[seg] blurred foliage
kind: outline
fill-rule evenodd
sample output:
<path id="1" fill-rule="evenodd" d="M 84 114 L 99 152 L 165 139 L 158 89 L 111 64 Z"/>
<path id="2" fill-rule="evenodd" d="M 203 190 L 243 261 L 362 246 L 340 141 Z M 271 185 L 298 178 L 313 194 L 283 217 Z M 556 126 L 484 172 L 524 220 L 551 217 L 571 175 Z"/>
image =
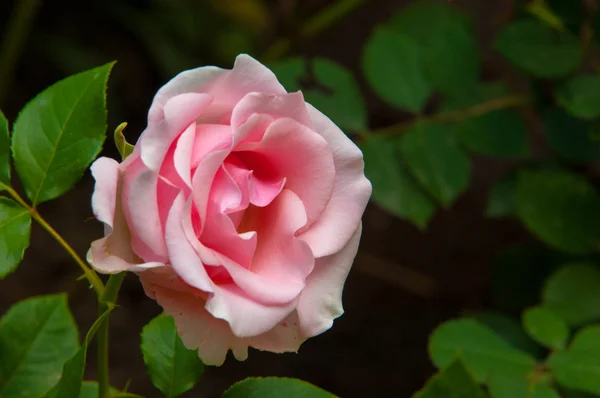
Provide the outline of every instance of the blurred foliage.
<path id="1" fill-rule="evenodd" d="M 508 218 L 521 223 L 540 243 L 511 246 L 497 256 L 492 269 L 492 305 L 507 314 L 488 312 L 449 321 L 438 327 L 430 337 L 429 350 L 432 361 L 440 370 L 415 397 L 478 397 L 509 398 L 550 398 L 600 395 L 600 342 L 600 268 L 596 261 L 600 247 L 600 198 L 592 170 L 600 155 L 600 68 L 596 60 L 600 42 L 600 15 L 594 2 L 574 0 L 521 0 L 493 41 L 492 49 L 531 84 L 515 93 L 508 82 L 482 80 L 480 49 L 473 32 L 475 21 L 456 7 L 440 0 L 424 0 L 411 2 L 388 20 L 376 25 L 363 46 L 361 63 L 363 75 L 371 90 L 389 106 L 413 115 L 413 119 L 375 130 L 367 123 L 348 123 L 350 109 L 364 116 L 364 103 L 350 74 L 343 72 L 345 87 L 318 80 L 331 91 L 317 100 L 322 108 L 341 110 L 330 114 L 333 120 L 358 141 L 365 155 L 366 172 L 374 187 L 373 201 L 389 212 L 425 230 L 437 209 L 451 208 L 469 186 L 474 155 L 511 160 L 512 167 L 490 188 L 485 216 L 492 218 Z M 301 89 L 307 86 L 286 84 L 288 77 L 303 74 L 303 61 L 295 57 L 272 65 L 289 89 Z M 542 134 L 535 137 L 531 119 Z"/>

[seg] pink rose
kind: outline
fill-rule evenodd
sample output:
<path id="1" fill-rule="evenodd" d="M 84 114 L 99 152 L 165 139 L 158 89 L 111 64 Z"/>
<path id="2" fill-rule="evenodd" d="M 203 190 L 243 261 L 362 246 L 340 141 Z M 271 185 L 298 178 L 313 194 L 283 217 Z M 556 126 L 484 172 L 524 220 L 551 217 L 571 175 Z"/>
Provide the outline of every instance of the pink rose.
<path id="1" fill-rule="evenodd" d="M 98 271 L 111 274 L 127 270 L 138 274 L 147 294 L 162 306 L 166 314 L 173 316 L 185 346 L 197 350 L 205 364 L 222 365 L 229 348 L 238 360 L 245 360 L 249 347 L 275 352 L 296 352 L 303 341 L 327 330 L 343 312 L 341 299 L 343 286 L 356 253 L 361 232 L 361 218 L 371 192 L 371 185 L 365 177 L 362 153 L 333 122 L 305 101 L 301 92 L 287 93 L 271 71 L 248 55 L 239 55 L 232 70 L 204 67 L 181 73 L 159 90 L 150 108 L 147 126 L 129 157 L 120 164 L 110 158 L 100 158 L 91 166 L 96 182 L 92 203 L 96 218 L 105 224 L 106 236 L 92 243 L 87 259 Z"/>

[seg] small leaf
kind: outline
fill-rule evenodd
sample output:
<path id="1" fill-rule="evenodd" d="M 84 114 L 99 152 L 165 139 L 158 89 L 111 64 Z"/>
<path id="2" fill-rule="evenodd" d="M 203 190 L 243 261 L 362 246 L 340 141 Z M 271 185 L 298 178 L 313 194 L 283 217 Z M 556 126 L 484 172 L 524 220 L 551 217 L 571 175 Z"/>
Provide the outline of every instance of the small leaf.
<path id="1" fill-rule="evenodd" d="M 538 78 L 557 78 L 568 74 L 578 68 L 582 60 L 582 49 L 579 40 L 568 31 L 557 31 L 540 21 L 533 19 L 523 19 L 512 22 L 503 28 L 498 37 L 495 44 L 497 49 L 512 63 L 526 72 Z"/>
<path id="2" fill-rule="evenodd" d="M 472 370 L 477 381 L 482 382 L 488 379 L 494 373 L 513 374 L 526 374 L 534 369 L 535 361 L 533 357 L 512 347 L 489 328 L 471 319 L 460 319 L 447 322 L 438 327 L 431 336 L 429 342 L 429 351 L 431 359 L 438 368 L 443 368 L 452 362 L 457 355 L 461 355 L 468 368 Z"/>
<path id="3" fill-rule="evenodd" d="M 489 390 L 492 398 L 561 398 L 556 390 L 542 382 L 541 377 L 533 377 L 529 378 L 524 375 L 516 375 L 493 374 L 489 382 Z"/>
<path id="4" fill-rule="evenodd" d="M 490 191 L 487 201 L 486 216 L 491 218 L 508 217 L 516 215 L 517 212 L 516 203 L 517 173 L 507 173 L 497 181 Z"/>
<path id="5" fill-rule="evenodd" d="M 581 175 L 556 168 L 535 170 L 526 170 L 519 173 L 517 188 L 517 203 L 518 213 L 522 221 L 529 230 L 545 242 L 559 249 L 574 253 L 586 253 L 600 248 L 600 197 L 594 187 Z"/>
<path id="6" fill-rule="evenodd" d="M 553 372 L 554 376 L 560 384 L 568 388 L 584 391 L 596 394 L 600 394 L 600 325 L 594 325 L 581 330 L 575 337 L 568 350 L 554 353 L 548 361 L 548 365 Z"/>
<path id="7" fill-rule="evenodd" d="M 543 307 L 532 307 L 524 312 L 523 317 L 523 324 L 525 329 L 531 337 L 543 345 L 551 349 L 558 350 L 564 349 L 569 335 L 569 329 L 565 321 L 550 310 Z"/>
<path id="8" fill-rule="evenodd" d="M 165 315 L 159 315 L 143 328 L 141 347 L 150 378 L 155 387 L 169 398 L 178 396 L 192 388 L 201 376 L 204 370 L 204 365 L 200 360 L 196 351 L 186 349 L 178 335 L 172 318 Z"/>
<path id="9" fill-rule="evenodd" d="M 329 93 L 316 89 L 305 91 L 305 99 L 330 118 L 343 129 L 347 129 L 352 131 L 363 130 L 367 128 L 367 118 L 366 107 L 359 88 L 351 72 L 347 70 L 342 66 L 332 61 L 325 58 L 316 58 L 313 62 L 313 70 L 316 81 L 333 92 Z"/>
<path id="10" fill-rule="evenodd" d="M 57 383 L 61 376 L 64 363 L 74 355 L 78 348 L 77 337 L 78 333 L 72 316 L 68 308 L 65 294 L 30 298 L 14 305 L 0 320 L 0 397 L 38 398 L 42 396 Z"/>
<path id="11" fill-rule="evenodd" d="M 542 116 L 545 134 L 549 144 L 556 153 L 562 157 L 573 162 L 580 163 L 586 163 L 600 159 L 600 122 L 596 121 L 587 121 L 575 118 L 560 108 L 553 108 L 543 112 Z"/>
<path id="12" fill-rule="evenodd" d="M 449 207 L 455 200 L 468 186 L 471 168 L 469 158 L 457 145 L 447 126 L 424 123 L 419 123 L 401 136 L 400 148 L 403 158 L 409 169 L 418 181 L 445 207 Z"/>
<path id="13" fill-rule="evenodd" d="M 565 320 L 570 325 L 579 325 L 591 322 L 600 319 L 600 291 L 597 286 L 600 286 L 600 270 L 594 265 L 583 263 L 574 263 L 561 268 L 550 277 L 547 282 L 543 292 L 543 305 Z"/>
<path id="14" fill-rule="evenodd" d="M 29 212 L 12 200 L 5 197 L 0 197 L 0 279 L 2 279 L 15 270 L 17 266 L 23 258 L 24 253 L 30 242 L 30 238 L 31 218 Z"/>
<path id="15" fill-rule="evenodd" d="M 45 398 L 76 397 L 80 394 L 82 387 L 82 383 L 85 367 L 87 343 L 84 343 L 74 356 L 65 363 L 61 378 L 57 385 L 45 395 Z"/>
<path id="16" fill-rule="evenodd" d="M 432 84 L 435 89 L 447 94 L 461 92 L 467 87 L 473 85 L 479 80 L 481 65 L 478 47 L 473 32 L 473 23 L 467 16 L 454 7 L 443 1 L 433 1 L 429 0 L 416 2 L 402 9 L 391 21 L 392 27 L 400 33 L 416 41 L 422 53 L 422 61 L 427 80 Z"/>
<path id="17" fill-rule="evenodd" d="M 527 130 L 523 118 L 513 109 L 502 109 L 489 112 L 479 116 L 468 118 L 452 124 L 454 133 L 460 143 L 473 152 L 488 156 L 511 158 L 518 158 L 528 155 Z M 457 111 L 487 102 L 504 98 L 510 95 L 509 89 L 500 84 L 483 84 L 470 88 L 466 88 L 461 94 L 446 98 L 443 108 L 446 111 Z"/>
<path id="18" fill-rule="evenodd" d="M 70 189 L 80 178 L 87 167 L 100 151 L 106 132 L 106 106 L 105 93 L 108 76 L 114 63 L 106 65 L 69 77 L 55 84 L 38 95 L 24 107 L 14 125 L 12 140 L 12 148 L 16 170 L 23 183 L 26 194 L 34 205 L 58 197 Z"/>
<path id="19" fill-rule="evenodd" d="M 222 395 L 222 398 L 277 398 L 281 397 L 292 398 L 335 398 L 335 395 L 306 382 L 297 379 L 272 377 L 266 377 L 264 378 L 248 378 L 233 385 Z"/>
<path id="20" fill-rule="evenodd" d="M 332 119 L 340 128 L 355 131 L 367 129 L 367 118 L 366 107 L 359 88 L 352 73 L 342 66 L 326 58 L 315 58 L 311 63 L 313 76 L 308 73 L 308 61 L 303 58 L 291 58 L 269 65 L 287 91 L 292 92 L 302 90 L 305 100 Z M 314 84 L 309 84 L 312 78 Z"/>
<path id="21" fill-rule="evenodd" d="M 536 358 L 543 358 L 545 353 L 542 347 L 533 340 L 529 336 L 522 328 L 519 322 L 511 317 L 498 312 L 490 311 L 485 312 L 473 315 L 473 319 L 489 328 L 513 347 L 519 350 L 530 354 Z"/>
<path id="22" fill-rule="evenodd" d="M 373 200 L 384 209 L 401 218 L 411 220 L 419 229 L 424 229 L 435 211 L 436 205 L 427 195 L 406 169 L 405 165 L 401 162 L 397 145 L 397 141 L 388 140 L 375 136 L 370 136 L 361 146 L 365 160 L 366 174 L 373 185 Z"/>
<path id="23" fill-rule="evenodd" d="M 124 136 L 123 131 L 127 126 L 127 122 L 123 122 L 115 129 L 114 136 L 114 141 L 118 151 L 121 156 L 122 160 L 124 160 L 133 152 L 134 146 L 128 143 Z"/>
<path id="24" fill-rule="evenodd" d="M 515 314 L 520 314 L 526 308 L 539 303 L 539 297 L 547 277 L 551 275 L 558 267 L 574 258 L 560 252 L 555 251 L 539 244 L 520 244 L 514 246 L 510 246 L 500 252 L 493 262 L 491 279 L 492 283 L 492 298 L 493 306 L 499 310 Z"/>
<path id="25" fill-rule="evenodd" d="M 9 186 L 10 184 L 10 163 L 9 128 L 8 121 L 2 112 L 0 110 L 0 191 L 2 190 L 4 185 Z"/>
<path id="26" fill-rule="evenodd" d="M 457 398 L 484 398 L 488 396 L 480 387 L 468 370 L 462 360 L 456 358 L 451 364 L 431 378 L 427 383 L 422 390 L 413 395 L 414 398 L 446 398 L 450 397 Z"/>
<path id="27" fill-rule="evenodd" d="M 584 75 L 586 76 L 578 76 L 569 80 L 559 87 L 557 92 L 558 98 L 558 102 L 570 113 L 576 117 L 584 119 L 593 119 L 600 116 L 600 76 Z"/>
<path id="28" fill-rule="evenodd" d="M 365 77 L 377 94 L 388 103 L 399 108 L 415 113 L 421 111 L 432 93 L 432 88 L 423 75 L 423 70 L 420 59 L 420 47 L 414 40 L 387 27 L 379 26 L 374 31 L 365 45 L 362 62 Z"/>

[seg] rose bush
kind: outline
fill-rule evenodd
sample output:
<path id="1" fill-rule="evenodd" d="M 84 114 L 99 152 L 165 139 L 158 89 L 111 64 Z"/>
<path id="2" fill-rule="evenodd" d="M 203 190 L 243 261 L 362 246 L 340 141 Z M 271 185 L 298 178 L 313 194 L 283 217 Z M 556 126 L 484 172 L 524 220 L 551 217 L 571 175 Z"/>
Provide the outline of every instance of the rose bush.
<path id="1" fill-rule="evenodd" d="M 239 55 L 232 70 L 204 67 L 181 73 L 159 90 L 149 110 L 148 124 L 130 156 L 120 164 L 113 159 L 99 158 L 91 167 L 96 183 L 92 204 L 96 218 L 105 224 L 106 236 L 92 243 L 87 260 L 101 273 L 132 271 L 138 274 L 147 294 L 162 306 L 166 314 L 173 316 L 185 346 L 195 349 L 206 364 L 221 365 L 230 349 L 239 360 L 246 359 L 249 346 L 273 352 L 296 351 L 303 341 L 330 328 L 334 319 L 342 314 L 342 288 L 356 253 L 361 232 L 361 217 L 371 193 L 371 185 L 365 177 L 362 153 L 329 119 L 305 101 L 301 92 L 287 93 L 270 70 L 249 56 Z"/>

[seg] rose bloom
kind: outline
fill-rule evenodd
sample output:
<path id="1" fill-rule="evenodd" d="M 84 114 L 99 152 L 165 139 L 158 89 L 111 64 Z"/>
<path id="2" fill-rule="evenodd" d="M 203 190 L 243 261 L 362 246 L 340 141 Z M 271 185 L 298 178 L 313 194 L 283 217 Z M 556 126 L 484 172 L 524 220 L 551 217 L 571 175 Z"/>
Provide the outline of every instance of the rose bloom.
<path id="1" fill-rule="evenodd" d="M 362 153 L 332 121 L 305 101 L 301 92 L 287 93 L 271 71 L 248 55 L 239 55 L 232 70 L 206 67 L 182 72 L 158 91 L 149 110 L 148 125 L 128 158 L 121 163 L 106 157 L 98 158 L 91 168 L 96 183 L 92 204 L 96 218 L 105 224 L 105 237 L 92 243 L 87 259 L 98 272 L 112 274 L 130 270 L 138 275 L 148 296 L 156 300 L 174 320 L 185 347 L 197 350 L 203 362 L 210 365 L 222 365 L 229 349 L 239 361 L 247 359 L 248 347 L 274 352 L 296 352 L 303 341 L 327 330 L 343 312 L 341 299 L 343 286 L 357 251 L 361 230 L 361 218 L 371 193 L 371 185 L 365 177 Z"/>

